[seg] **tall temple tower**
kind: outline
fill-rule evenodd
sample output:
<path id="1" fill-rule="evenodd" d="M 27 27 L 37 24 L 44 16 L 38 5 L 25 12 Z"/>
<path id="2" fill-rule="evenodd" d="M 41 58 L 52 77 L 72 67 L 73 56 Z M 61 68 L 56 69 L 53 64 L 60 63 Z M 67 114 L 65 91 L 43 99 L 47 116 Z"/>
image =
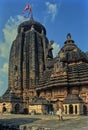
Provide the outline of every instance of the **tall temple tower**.
<path id="1" fill-rule="evenodd" d="M 43 75 L 44 70 L 46 70 L 46 64 L 48 57 L 52 59 L 52 52 L 50 46 L 50 45 L 46 36 L 46 31 L 44 27 L 44 26 L 37 22 L 32 18 L 29 19 L 31 20 L 21 23 L 18 28 L 18 33 L 16 38 L 13 42 L 10 53 L 9 64 L 9 85 L 10 89 L 16 93 L 17 95 L 21 96 L 25 101 L 27 98 L 31 98 L 32 96 L 36 96 L 35 85 L 37 85 L 39 81 L 39 80 Z"/>

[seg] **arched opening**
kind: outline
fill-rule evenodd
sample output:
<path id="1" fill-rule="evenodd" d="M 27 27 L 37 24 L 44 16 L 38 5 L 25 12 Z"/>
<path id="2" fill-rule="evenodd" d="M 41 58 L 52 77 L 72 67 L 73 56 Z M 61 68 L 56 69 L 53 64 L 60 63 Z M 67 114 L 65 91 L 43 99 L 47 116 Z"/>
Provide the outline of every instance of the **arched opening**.
<path id="1" fill-rule="evenodd" d="M 7 110 L 5 106 L 3 106 L 3 111 L 2 109 L 3 113 L 7 111 L 5 110 Z"/>
<path id="2" fill-rule="evenodd" d="M 40 92 L 38 90 L 37 94 L 38 98 L 40 96 Z"/>
<path id="3" fill-rule="evenodd" d="M 87 115 L 87 109 L 86 105 L 83 105 L 83 114 L 86 115 Z"/>
<path id="4" fill-rule="evenodd" d="M 65 106 L 65 114 L 67 114 L 67 106 Z"/>
<path id="5" fill-rule="evenodd" d="M 24 108 L 24 109 L 23 113 L 26 114 L 28 114 L 28 108 Z"/>
<path id="6" fill-rule="evenodd" d="M 69 105 L 69 114 L 73 114 L 73 105 L 71 105 L 73 104 Z"/>
<path id="7" fill-rule="evenodd" d="M 4 102 L 2 110 L 3 113 L 7 111 L 6 107 L 5 106 L 6 104 Z"/>
<path id="8" fill-rule="evenodd" d="M 77 114 L 77 105 L 75 105 L 75 114 Z"/>
<path id="9" fill-rule="evenodd" d="M 15 113 L 19 113 L 20 107 L 19 103 L 18 105 L 17 103 L 15 106 Z"/>
<path id="10" fill-rule="evenodd" d="M 54 105 L 50 104 L 48 106 L 48 113 L 52 115 L 53 115 L 54 109 L 53 110 L 53 106 Z"/>
<path id="11" fill-rule="evenodd" d="M 48 105 L 43 105 L 42 108 L 43 114 L 48 114 L 49 112 L 49 110 Z"/>

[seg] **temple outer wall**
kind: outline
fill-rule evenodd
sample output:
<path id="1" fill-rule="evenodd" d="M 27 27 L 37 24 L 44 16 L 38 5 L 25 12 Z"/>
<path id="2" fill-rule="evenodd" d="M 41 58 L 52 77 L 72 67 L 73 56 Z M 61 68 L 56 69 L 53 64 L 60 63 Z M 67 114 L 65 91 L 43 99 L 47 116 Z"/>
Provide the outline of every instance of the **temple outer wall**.
<path id="1" fill-rule="evenodd" d="M 19 103 L 5 102 L 1 103 L 0 104 L 0 113 L 23 113 L 23 108 L 24 110 L 23 105 L 24 104 Z M 18 111 L 15 110 L 16 106 L 17 104 L 19 107 Z M 3 109 L 4 107 L 4 111 Z"/>

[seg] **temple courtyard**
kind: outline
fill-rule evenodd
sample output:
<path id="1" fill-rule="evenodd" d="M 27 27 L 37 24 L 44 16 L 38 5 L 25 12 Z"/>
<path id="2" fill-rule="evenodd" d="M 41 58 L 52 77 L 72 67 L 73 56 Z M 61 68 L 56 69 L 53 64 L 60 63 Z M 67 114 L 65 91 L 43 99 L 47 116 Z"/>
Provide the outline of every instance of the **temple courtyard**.
<path id="1" fill-rule="evenodd" d="M 88 130 L 88 116 L 75 116 L 71 115 L 67 116 L 63 116 L 64 120 L 62 121 L 58 121 L 58 117 L 55 115 L 28 115 L 12 114 L 1 114 L 0 117 L 0 130 Z"/>

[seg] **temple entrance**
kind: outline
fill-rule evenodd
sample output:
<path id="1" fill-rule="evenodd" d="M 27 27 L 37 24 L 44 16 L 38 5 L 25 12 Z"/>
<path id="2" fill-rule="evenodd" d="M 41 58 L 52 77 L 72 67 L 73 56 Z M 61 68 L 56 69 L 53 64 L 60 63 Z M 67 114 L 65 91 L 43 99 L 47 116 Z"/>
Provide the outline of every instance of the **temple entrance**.
<path id="1" fill-rule="evenodd" d="M 75 114 L 77 114 L 77 105 L 75 105 Z"/>
<path id="2" fill-rule="evenodd" d="M 87 108 L 84 104 L 83 106 L 83 114 L 86 115 L 87 115 Z"/>
<path id="3" fill-rule="evenodd" d="M 67 106 L 65 106 L 65 114 L 67 114 Z"/>
<path id="4" fill-rule="evenodd" d="M 20 105 L 18 104 L 16 104 L 15 107 L 15 112 L 16 114 L 19 113 L 20 109 Z"/>
<path id="5" fill-rule="evenodd" d="M 7 110 L 5 106 L 6 104 L 4 102 L 2 110 L 3 113 L 7 111 L 5 110 Z"/>
<path id="6" fill-rule="evenodd" d="M 2 109 L 3 113 L 6 112 L 6 108 L 7 107 L 3 106 L 3 111 Z"/>
<path id="7" fill-rule="evenodd" d="M 23 113 L 26 114 L 28 114 L 28 108 L 24 108 L 24 109 Z"/>
<path id="8" fill-rule="evenodd" d="M 69 105 L 69 114 L 73 114 L 73 105 L 71 105 L 73 104 Z"/>
<path id="9" fill-rule="evenodd" d="M 51 115 L 53 115 L 54 110 L 53 109 L 53 105 L 51 104 L 49 104 L 48 109 L 48 113 Z"/>

